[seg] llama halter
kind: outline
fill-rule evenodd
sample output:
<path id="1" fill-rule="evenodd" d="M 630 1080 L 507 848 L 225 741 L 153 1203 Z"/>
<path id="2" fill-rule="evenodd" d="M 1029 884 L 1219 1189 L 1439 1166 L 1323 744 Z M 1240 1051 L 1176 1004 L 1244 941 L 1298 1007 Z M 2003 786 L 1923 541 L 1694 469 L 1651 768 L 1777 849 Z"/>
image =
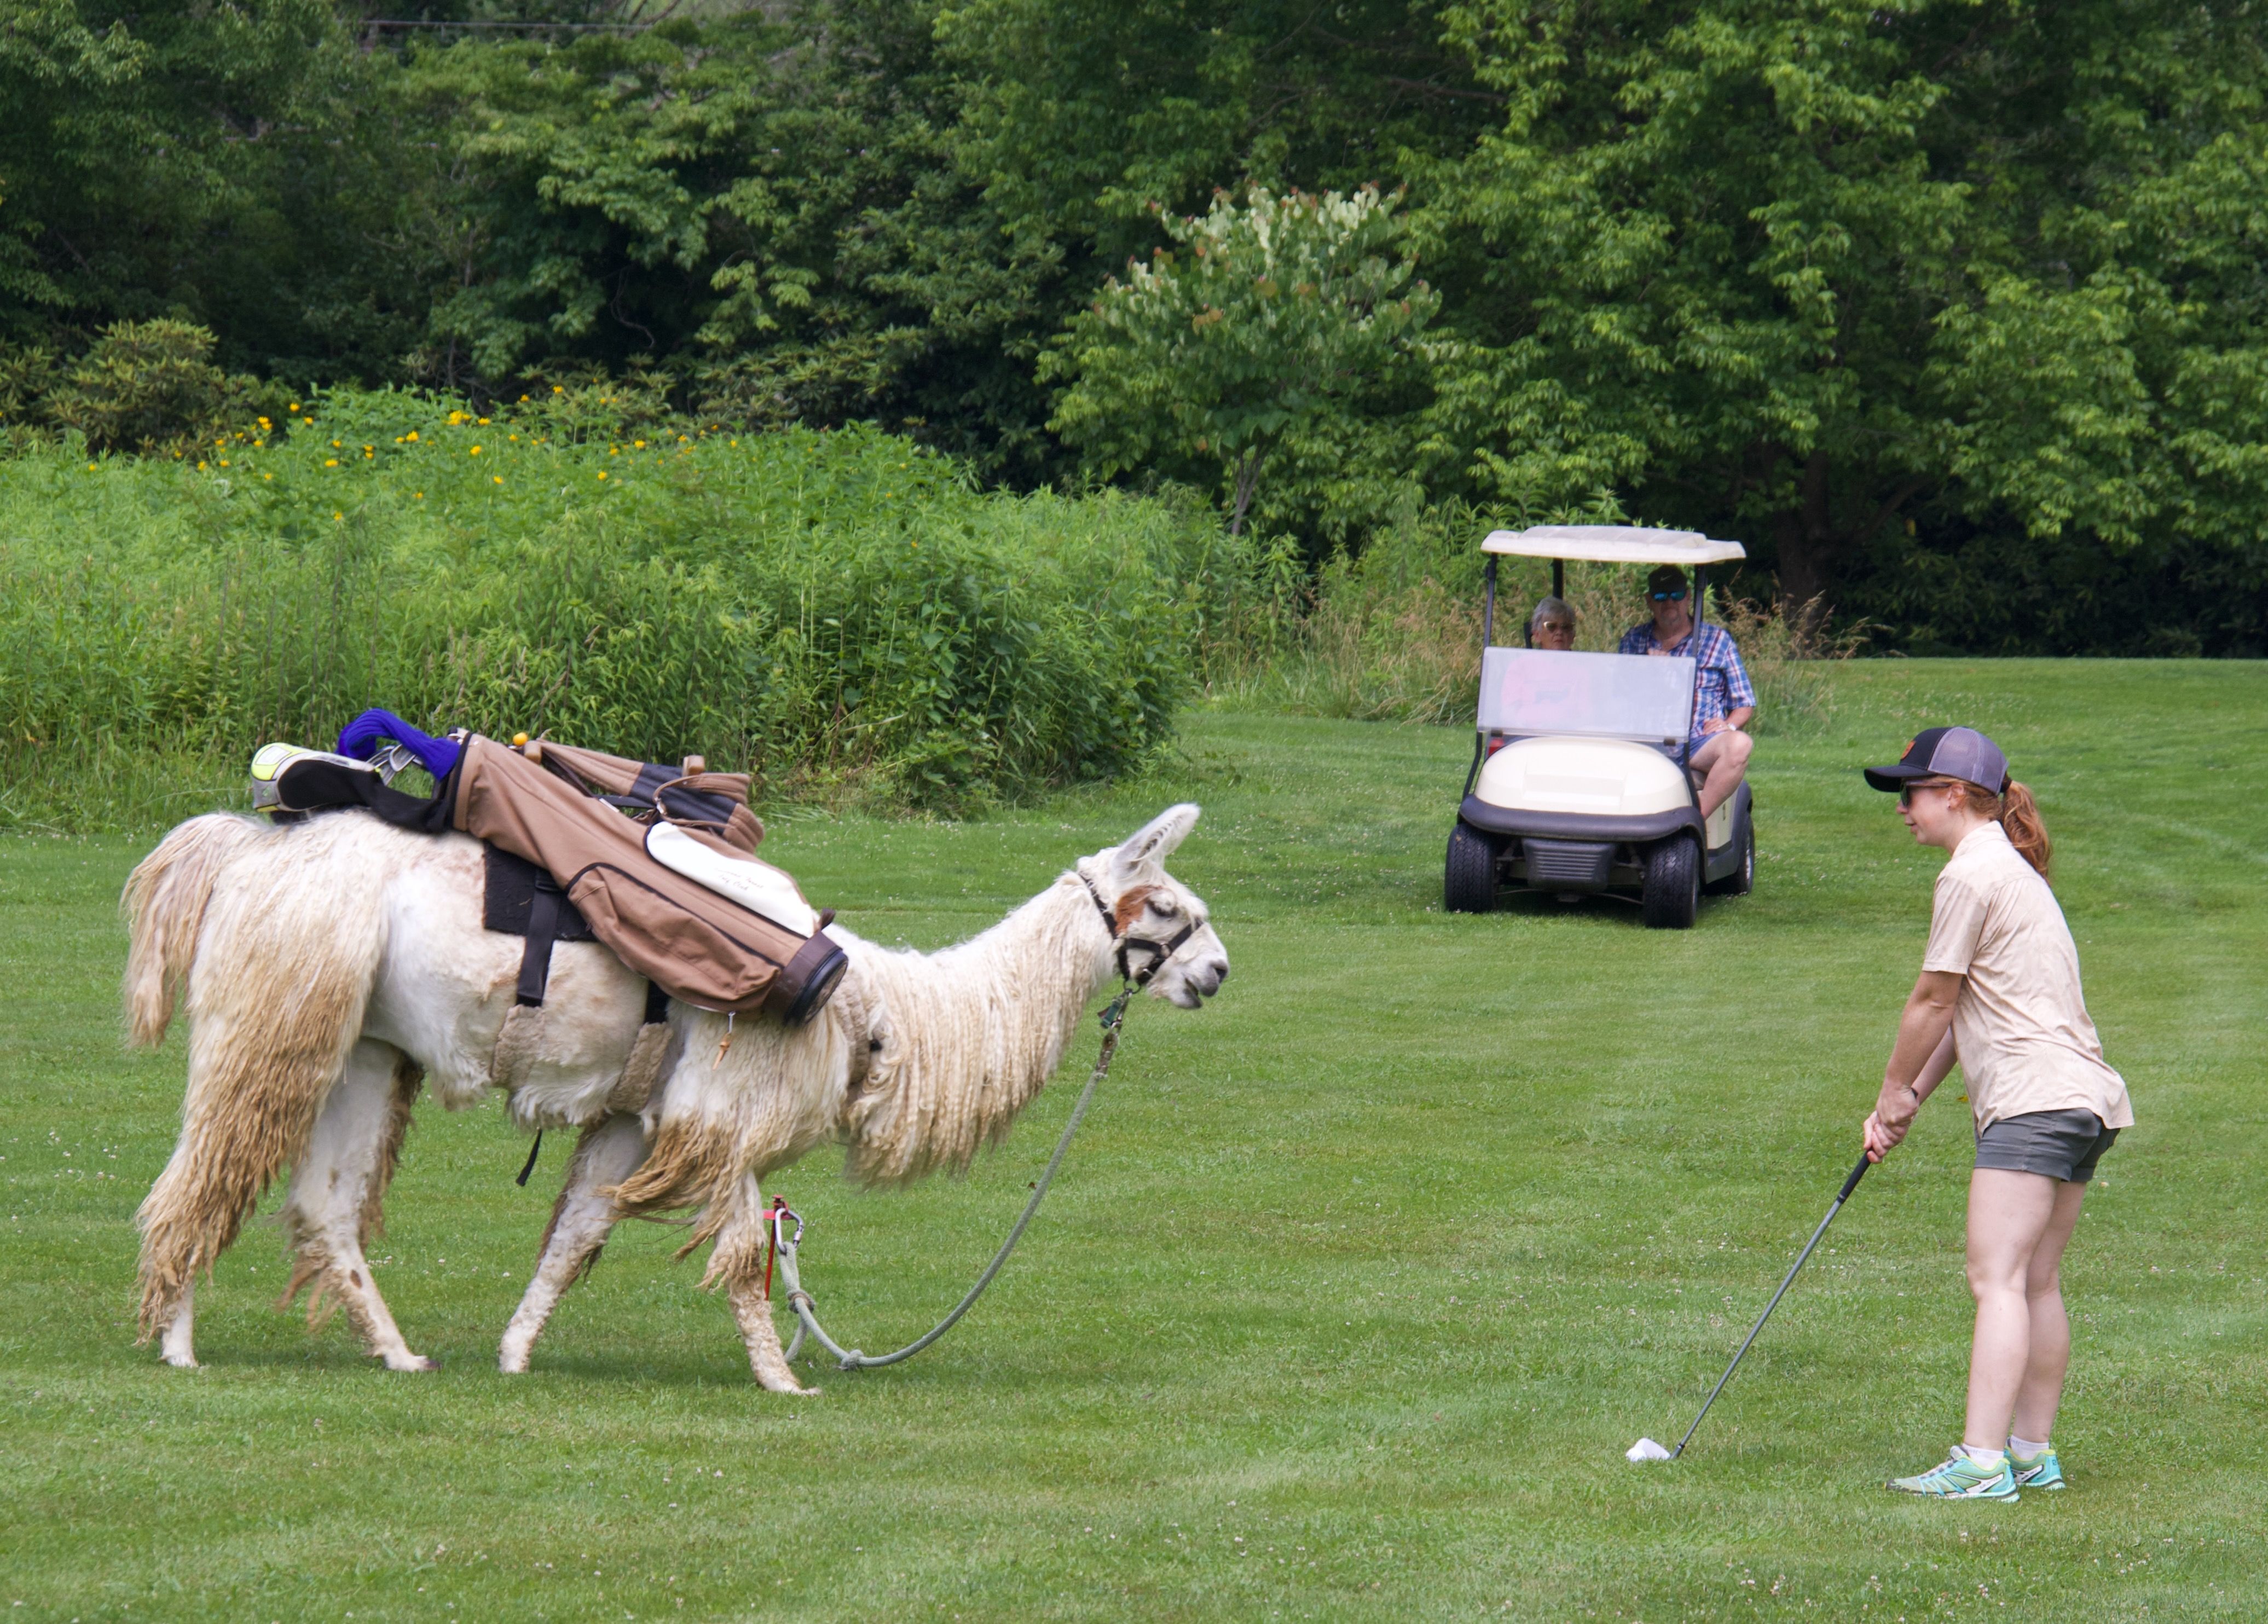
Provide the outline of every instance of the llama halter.
<path id="1" fill-rule="evenodd" d="M 1137 990 L 1146 985 L 1148 981 L 1185 946 L 1200 927 L 1201 922 L 1192 919 L 1176 934 L 1163 941 L 1120 931 L 1116 916 L 1082 870 L 1073 870 L 1095 906 L 1116 949 L 1116 963 L 1123 980 Z M 1136 947 L 1148 949 L 1152 956 L 1147 964 L 1138 973 L 1129 968 L 1128 951 Z"/>

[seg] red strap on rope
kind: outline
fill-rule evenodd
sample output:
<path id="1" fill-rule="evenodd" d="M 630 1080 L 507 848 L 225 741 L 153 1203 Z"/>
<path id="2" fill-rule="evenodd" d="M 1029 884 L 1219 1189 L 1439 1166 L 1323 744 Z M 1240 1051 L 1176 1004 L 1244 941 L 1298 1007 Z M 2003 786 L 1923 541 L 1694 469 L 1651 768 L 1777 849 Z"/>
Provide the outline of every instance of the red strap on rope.
<path id="1" fill-rule="evenodd" d="M 768 1239 L 764 1295 L 768 1302 L 770 1297 L 774 1259 L 777 1251 L 778 1236 L 778 1226 L 783 1214 L 790 1214 L 790 1210 L 784 1198 L 776 1195 L 768 1212 Z"/>

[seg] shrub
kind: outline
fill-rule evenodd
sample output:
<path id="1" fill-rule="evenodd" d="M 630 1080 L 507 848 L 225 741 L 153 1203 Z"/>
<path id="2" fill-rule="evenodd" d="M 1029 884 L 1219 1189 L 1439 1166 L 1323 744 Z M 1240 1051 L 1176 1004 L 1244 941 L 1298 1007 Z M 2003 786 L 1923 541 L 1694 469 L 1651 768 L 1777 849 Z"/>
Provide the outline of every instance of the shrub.
<path id="1" fill-rule="evenodd" d="M 254 380 L 230 376 L 210 362 L 215 336 L 203 328 L 179 321 L 158 320 L 144 322 L 118 322 L 104 328 L 97 342 L 48 388 L 44 415 L 57 425 L 76 431 L 97 451 L 164 451 L 181 448 L 252 415 L 265 388 Z"/>
<path id="2" fill-rule="evenodd" d="M 661 761 L 694 750 L 755 773 L 762 794 L 958 807 L 1124 770 L 1165 741 L 1198 643 L 1229 598 L 1239 565 L 1206 514 L 1162 499 L 979 494 L 957 463 L 869 429 L 741 436 L 687 425 L 606 437 L 607 397 L 562 391 L 490 418 L 409 394 L 340 394 L 203 445 L 195 460 L 136 460 L 34 450 L 0 463 L 0 560 L 15 586 L 0 607 L 0 763 L 11 784 L 0 821 L 82 825 L 151 821 L 152 780 L 131 763 L 167 756 L 200 785 L 226 782 L 268 738 L 324 744 L 355 710 L 380 703 L 427 727 L 535 732 Z"/>

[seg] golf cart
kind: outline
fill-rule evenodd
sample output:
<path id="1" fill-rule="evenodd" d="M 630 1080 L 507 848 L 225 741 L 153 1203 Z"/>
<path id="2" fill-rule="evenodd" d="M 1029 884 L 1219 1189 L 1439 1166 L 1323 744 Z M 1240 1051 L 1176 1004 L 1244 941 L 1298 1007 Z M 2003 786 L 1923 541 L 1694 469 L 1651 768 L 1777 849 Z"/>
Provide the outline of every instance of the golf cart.
<path id="1" fill-rule="evenodd" d="M 1697 660 L 1493 646 L 1492 632 L 1499 556 L 1550 559 L 1554 596 L 1564 595 L 1565 560 L 1684 566 L 1691 576 L 1696 636 L 1705 611 L 1705 566 L 1745 557 L 1742 546 L 1695 533 L 1628 527 L 1543 526 L 1488 535 L 1483 661 L 1474 760 L 1446 856 L 1445 904 L 1451 912 L 1487 912 L 1503 888 L 1525 888 L 1572 902 L 1589 894 L 1637 895 L 1647 926 L 1685 929 L 1695 922 L 1701 891 L 1737 896 L 1751 890 L 1755 857 L 1751 792 L 1746 781 L 1705 822 L 1698 812 L 1690 730 L 1699 698 Z"/>

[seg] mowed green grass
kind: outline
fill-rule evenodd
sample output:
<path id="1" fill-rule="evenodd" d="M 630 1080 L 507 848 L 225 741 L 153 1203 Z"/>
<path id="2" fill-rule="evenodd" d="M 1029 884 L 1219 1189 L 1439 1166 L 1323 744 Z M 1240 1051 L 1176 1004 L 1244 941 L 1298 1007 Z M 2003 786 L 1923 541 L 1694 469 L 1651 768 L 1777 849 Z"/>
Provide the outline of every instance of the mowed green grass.
<path id="1" fill-rule="evenodd" d="M 1213 905 L 1235 973 L 1202 1014 L 1145 1002 L 1041 1220 L 989 1297 L 935 1350 L 887 1372 L 814 1371 L 824 1395 L 799 1402 L 754 1387 L 726 1313 L 660 1227 L 630 1226 L 562 1310 L 527 1377 L 492 1368 L 564 1159 L 556 1139 L 526 1190 L 511 1183 L 526 1146 L 494 1110 L 420 1113 L 373 1256 L 397 1318 L 438 1375 L 393 1376 L 361 1359 L 342 1320 L 316 1334 L 268 1306 L 285 1277 L 276 1230 L 251 1229 L 200 1296 L 200 1373 L 173 1372 L 132 1342 L 133 1210 L 171 1148 L 184 1047 L 129 1056 L 118 1042 L 116 895 L 137 845 L 26 840 L 0 845 L 0 1619 L 1694 1618 L 2260 1618 L 2268 1609 L 2261 1510 L 2264 1288 L 2262 969 L 2268 941 L 2268 669 L 2257 665 L 1882 662 L 1837 670 L 1832 720 L 1759 752 L 1759 885 L 1684 934 L 1647 933 L 1626 906 L 1519 904 L 1485 919 L 1440 912 L 1440 858 L 1470 743 L 1464 732 L 1197 713 L 1177 765 L 1142 782 L 970 825 L 779 820 L 766 849 L 869 935 L 933 947 L 972 932 L 1176 798 L 1207 808 L 1174 868 Z M 1936 1461 L 1959 1431 L 1970 1316 L 1960 1263 L 1970 1127 L 1950 1087 L 1891 1162 L 1870 1175 L 1681 1463 L 1638 1468 L 1622 1452 L 1641 1433 L 1673 1442 L 1847 1170 L 1921 947 L 1937 853 L 1918 850 L 1852 769 L 1950 720 L 1992 732 L 2043 804 L 2094 1011 L 2140 1118 L 2105 1163 L 2067 1265 L 2078 1348 L 2058 1439 L 2073 1487 L 2011 1506 L 1915 1504 L 1881 1483 Z M 981 1266 L 1038 1171 L 1093 1050 L 1091 1030 L 1063 1078 L 968 1180 L 862 1195 L 823 1152 L 777 1182 L 810 1221 L 805 1275 L 837 1333 L 875 1350 L 924 1330 Z"/>

